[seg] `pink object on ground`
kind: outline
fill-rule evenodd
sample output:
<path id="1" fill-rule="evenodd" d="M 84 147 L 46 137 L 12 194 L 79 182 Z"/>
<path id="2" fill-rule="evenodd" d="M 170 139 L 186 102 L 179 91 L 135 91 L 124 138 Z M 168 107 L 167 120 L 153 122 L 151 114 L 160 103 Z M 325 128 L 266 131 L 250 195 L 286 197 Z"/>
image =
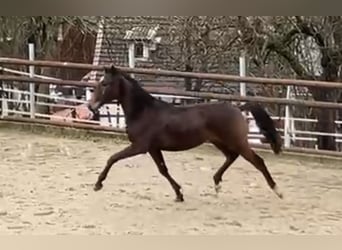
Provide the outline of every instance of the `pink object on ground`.
<path id="1" fill-rule="evenodd" d="M 65 121 L 72 122 L 72 119 L 77 119 L 88 120 L 92 119 L 93 115 L 93 114 L 84 103 L 81 105 L 75 106 L 75 109 L 71 109 L 71 108 L 61 110 L 54 113 L 53 114 L 54 117 L 51 117 L 50 120 L 59 121 Z M 74 113 L 74 118 L 73 115 L 73 111 Z"/>

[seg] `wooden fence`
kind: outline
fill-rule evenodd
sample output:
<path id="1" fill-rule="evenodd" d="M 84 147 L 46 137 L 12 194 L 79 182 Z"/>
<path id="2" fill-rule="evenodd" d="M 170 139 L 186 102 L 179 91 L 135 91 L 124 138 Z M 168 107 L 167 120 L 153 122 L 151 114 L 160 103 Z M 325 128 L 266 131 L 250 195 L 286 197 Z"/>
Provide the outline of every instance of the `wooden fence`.
<path id="1" fill-rule="evenodd" d="M 342 83 L 335 82 L 313 81 L 306 80 L 286 79 L 244 77 L 220 74 L 185 72 L 174 71 L 166 70 L 119 67 L 117 67 L 128 73 L 140 74 L 144 74 L 185 78 L 183 77 L 206 79 L 210 80 L 234 82 L 242 82 L 254 84 L 290 85 L 296 86 L 315 87 L 320 87 L 338 89 L 342 89 Z M 212 93 L 196 92 L 177 90 L 161 90 L 150 88 L 145 88 L 152 92 L 158 94 L 168 94 L 201 98 L 208 99 L 213 99 L 244 102 L 249 101 L 254 102 L 302 106 L 320 108 L 325 108 L 338 109 L 342 108 L 342 103 L 295 100 L 289 100 L 281 98 L 276 98 L 252 96 L 241 96 L 221 94 Z M 108 66 L 97 66 L 89 64 L 72 63 L 68 62 L 44 61 L 34 61 L 12 58 L 0 58 L 0 66 L 5 64 L 16 65 L 30 65 L 42 67 L 52 67 L 74 69 L 101 70 Z M 87 87 L 95 87 L 97 83 L 93 82 L 76 81 L 64 80 L 35 78 L 20 76 L 0 75 L 0 80 L 36 83 L 70 86 Z M 336 156 L 342 156 L 342 153 L 336 152 L 292 148 L 288 151 L 314 153 Z M 73 124 L 73 126 L 82 128 L 83 124 Z M 39 119 L 28 119 L 39 124 Z M 13 121 L 17 118 L 6 118 Z M 92 130 L 98 125 L 93 125 Z M 17 121 L 24 121 L 22 118 Z M 51 120 L 48 122 L 54 124 Z M 96 128 L 98 131 L 102 128 Z M 124 132 L 121 130 L 115 132 Z M 58 126 L 63 125 L 59 123 Z"/>
<path id="2" fill-rule="evenodd" d="M 285 79 L 268 78 L 256 77 L 245 77 L 223 74 L 204 73 L 186 72 L 166 70 L 152 69 L 136 68 L 120 67 L 116 67 L 128 73 L 154 75 L 173 77 L 202 79 L 219 81 L 238 82 L 242 82 L 256 84 L 262 84 L 281 85 L 285 86 L 290 85 L 296 86 L 315 87 L 320 87 L 342 89 L 342 82 L 331 82 L 311 80 Z M 37 60 L 32 61 L 23 59 L 10 58 L 6 58 L 0 57 L 0 64 L 25 65 L 30 65 L 42 67 L 53 67 L 60 68 L 77 69 L 98 70 L 102 70 L 109 67 L 107 64 L 102 66 L 98 65 L 64 62 Z"/>
<path id="3" fill-rule="evenodd" d="M 342 103 L 328 102 L 315 101 L 297 100 L 289 100 L 282 98 L 261 97 L 253 96 L 243 96 L 233 95 L 221 94 L 206 92 L 183 91 L 181 90 L 163 90 L 155 89 L 152 87 L 144 87 L 148 90 L 157 94 L 168 94 L 186 96 L 192 97 L 214 99 L 232 101 L 237 101 L 242 102 L 251 101 L 263 103 L 268 103 L 285 105 L 294 106 L 300 106 L 320 108 L 338 109 L 342 109 Z M 0 75 L 0 80 L 11 81 L 24 82 L 28 82 L 44 84 L 48 84 L 68 86 L 87 87 L 95 87 L 97 83 L 93 82 L 77 81 L 67 80 L 49 79 L 33 78 L 22 76 Z M 342 84 L 341 82 L 339 88 L 342 88 Z"/>

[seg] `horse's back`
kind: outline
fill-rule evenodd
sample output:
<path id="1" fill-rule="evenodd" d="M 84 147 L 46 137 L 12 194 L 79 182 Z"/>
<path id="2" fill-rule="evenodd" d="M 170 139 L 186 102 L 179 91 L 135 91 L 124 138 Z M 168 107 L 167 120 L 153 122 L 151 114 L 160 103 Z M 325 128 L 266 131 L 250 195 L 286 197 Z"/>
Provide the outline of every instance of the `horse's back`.
<path id="1" fill-rule="evenodd" d="M 176 151 L 189 149 L 199 145 L 206 141 L 232 141 L 239 138 L 246 133 L 243 123 L 245 123 L 240 110 L 229 103 L 213 103 L 209 104 L 190 105 L 181 107 L 169 107 L 157 109 L 155 114 L 153 116 L 153 126 L 148 126 L 155 135 L 153 140 L 154 146 L 166 150 Z M 147 123 L 151 123 L 151 119 L 144 119 Z M 152 111 L 150 118 L 152 117 Z"/>
<path id="2" fill-rule="evenodd" d="M 178 115 L 174 115 L 178 117 L 177 121 L 181 123 L 184 128 L 189 129 L 200 129 L 211 132 L 214 131 L 223 131 L 226 133 L 238 133 L 239 130 L 243 133 L 248 130 L 248 126 L 239 108 L 229 103 L 220 102 L 218 103 L 209 103 L 185 106 L 180 108 L 178 108 L 178 112 L 183 114 Z"/>
<path id="3" fill-rule="evenodd" d="M 209 105 L 203 108 L 202 113 L 205 118 L 206 123 L 206 127 L 211 137 L 215 140 L 238 140 L 243 137 L 248 133 L 248 125 L 239 108 L 228 103 L 216 103 L 218 104 Z"/>

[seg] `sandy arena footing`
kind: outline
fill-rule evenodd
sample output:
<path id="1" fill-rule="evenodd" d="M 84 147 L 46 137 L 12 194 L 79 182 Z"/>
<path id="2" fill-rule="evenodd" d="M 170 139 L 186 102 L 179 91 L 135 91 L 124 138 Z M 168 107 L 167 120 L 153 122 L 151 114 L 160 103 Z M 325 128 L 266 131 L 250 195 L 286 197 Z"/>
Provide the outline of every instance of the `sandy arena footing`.
<path id="1" fill-rule="evenodd" d="M 119 162 L 113 168 L 104 184 L 103 190 L 94 193 L 93 186 L 108 157 L 125 146 L 108 140 L 82 140 L 41 135 L 0 129 L 0 234 L 18 234 L 22 235 L 43 234 L 84 234 L 88 235 L 103 234 L 113 235 L 132 234 L 303 234 L 342 234 L 342 170 L 337 163 L 325 164 L 301 158 L 278 157 L 269 155 L 265 156 L 266 164 L 284 195 L 284 200 L 280 200 L 268 187 L 263 177 L 254 167 L 240 157 L 225 174 L 220 195 L 216 197 L 212 177 L 224 160 L 220 152 L 203 148 L 173 153 L 168 152 L 164 153 L 171 174 L 183 187 L 185 203 L 173 203 L 174 194 L 169 184 L 159 173 L 151 158 L 147 155 L 142 155 Z"/>

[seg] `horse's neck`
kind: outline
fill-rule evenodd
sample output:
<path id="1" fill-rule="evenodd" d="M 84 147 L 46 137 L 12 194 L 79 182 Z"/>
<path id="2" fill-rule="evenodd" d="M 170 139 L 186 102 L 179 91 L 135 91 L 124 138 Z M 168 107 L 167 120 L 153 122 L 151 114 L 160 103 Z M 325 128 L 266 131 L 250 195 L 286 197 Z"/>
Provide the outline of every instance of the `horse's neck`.
<path id="1" fill-rule="evenodd" d="M 142 89 L 137 89 L 140 87 L 134 86 L 127 86 L 124 90 L 124 95 L 120 98 L 119 102 L 123 110 L 126 121 L 127 126 L 133 122 L 145 109 L 147 107 L 152 107 L 154 104 L 153 100 L 154 98 L 147 92 Z"/>
<path id="2" fill-rule="evenodd" d="M 132 108 L 132 104 L 129 100 L 129 97 L 124 97 L 126 98 L 123 98 L 119 100 L 119 104 L 121 105 L 126 121 L 127 121 L 127 119 L 133 107 Z"/>

